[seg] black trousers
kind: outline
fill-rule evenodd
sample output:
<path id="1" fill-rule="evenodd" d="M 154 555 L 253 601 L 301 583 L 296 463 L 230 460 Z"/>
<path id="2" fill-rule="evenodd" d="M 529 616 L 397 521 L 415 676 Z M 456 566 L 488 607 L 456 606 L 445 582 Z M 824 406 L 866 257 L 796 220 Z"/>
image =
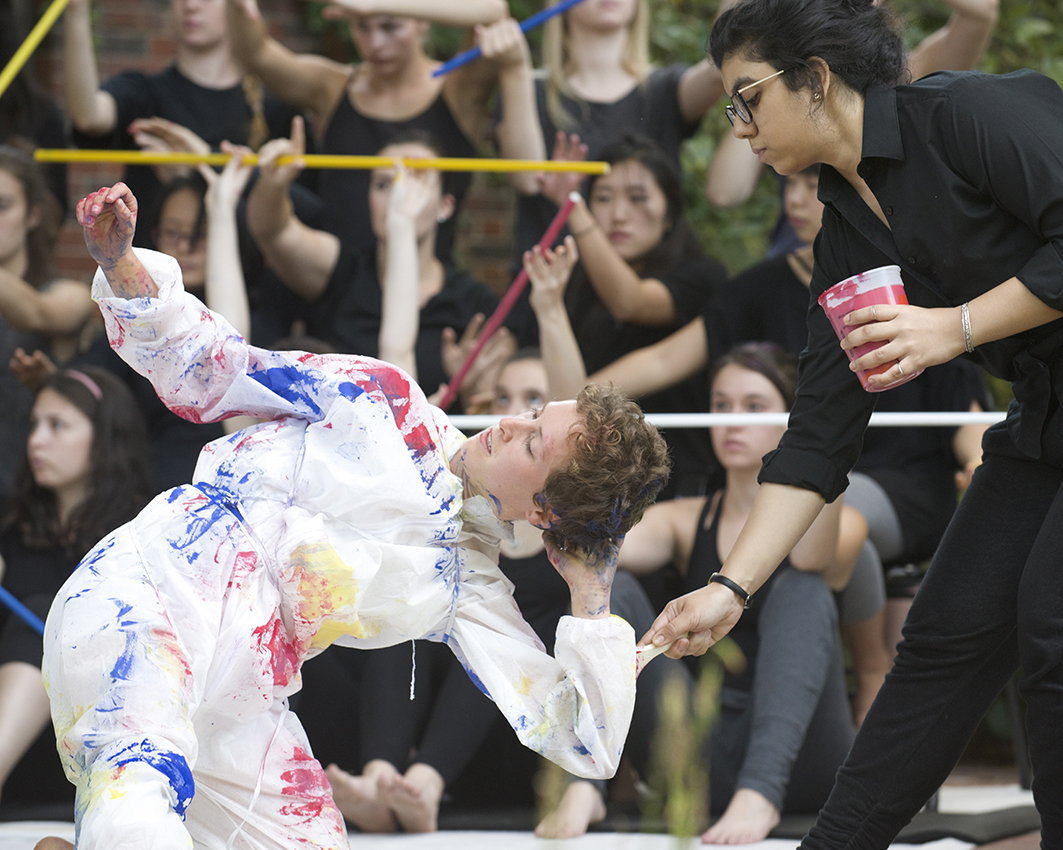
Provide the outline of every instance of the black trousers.
<path id="1" fill-rule="evenodd" d="M 802 844 L 803 848 L 885 848 L 948 776 L 990 704 L 1021 663 L 1024 674 L 1019 687 L 1027 703 L 1027 722 L 1034 773 L 1033 792 L 1042 822 L 1042 848 L 1063 848 L 1063 493 L 1063 469 L 1007 455 L 989 454 L 961 503 L 915 599 L 905 625 L 896 663 L 868 714 L 820 818 Z"/>

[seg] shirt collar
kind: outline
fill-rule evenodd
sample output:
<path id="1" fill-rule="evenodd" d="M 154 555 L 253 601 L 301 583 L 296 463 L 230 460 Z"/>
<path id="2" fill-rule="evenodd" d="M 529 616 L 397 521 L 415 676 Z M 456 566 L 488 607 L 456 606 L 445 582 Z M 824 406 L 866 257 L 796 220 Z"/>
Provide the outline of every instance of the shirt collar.
<path id="1" fill-rule="evenodd" d="M 862 159 L 871 157 L 904 160 L 904 151 L 897 106 L 897 94 L 895 88 L 879 86 L 867 90 L 864 100 Z"/>
<path id="2" fill-rule="evenodd" d="M 897 108 L 897 97 L 895 89 L 883 86 L 870 88 L 865 96 L 861 158 L 861 170 L 866 159 L 881 158 L 904 161 L 904 151 Z M 854 191 L 847 181 L 831 167 L 825 165 L 821 171 L 818 196 L 825 203 L 836 203 L 845 193 Z"/>

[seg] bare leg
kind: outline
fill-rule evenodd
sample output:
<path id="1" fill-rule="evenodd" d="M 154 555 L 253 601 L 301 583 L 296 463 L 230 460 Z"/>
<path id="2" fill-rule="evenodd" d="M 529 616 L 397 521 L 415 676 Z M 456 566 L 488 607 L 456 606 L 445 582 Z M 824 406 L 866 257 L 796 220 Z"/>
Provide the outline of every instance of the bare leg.
<path id="1" fill-rule="evenodd" d="M 50 709 L 41 671 L 38 667 L 24 662 L 14 661 L 0 666 L 0 789 L 23 756 L 50 721 Z"/>
<path id="2" fill-rule="evenodd" d="M 585 834 L 590 825 L 605 820 L 606 808 L 601 792 L 593 783 L 577 780 L 570 783 L 566 789 L 557 808 L 543 819 L 535 829 L 535 836 L 542 838 L 557 839 L 574 838 Z"/>
<path id="3" fill-rule="evenodd" d="M 853 713 L 856 726 L 860 726 L 893 663 L 893 652 L 887 649 L 883 636 L 885 621 L 885 609 L 867 619 L 859 622 L 847 622 L 842 624 L 842 632 L 851 657 L 856 678 L 856 692 L 853 699 Z"/>
<path id="4" fill-rule="evenodd" d="M 383 778 L 379 784 L 379 799 L 390 808 L 398 822 L 407 833 L 426 833 L 437 831 L 439 808 L 445 785 L 443 778 L 435 769 L 425 763 L 413 763 L 404 774 Z"/>
<path id="5" fill-rule="evenodd" d="M 725 811 L 718 821 L 702 835 L 702 842 L 708 844 L 749 844 L 763 841 L 780 822 L 780 812 L 768 799 L 758 792 L 747 788 L 739 788 L 735 792 Z"/>
<path id="6" fill-rule="evenodd" d="M 399 774 L 394 765 L 382 760 L 373 760 L 366 764 L 361 775 L 355 776 L 333 764 L 327 766 L 326 775 L 332 787 L 334 800 L 346 820 L 365 833 L 388 833 L 397 831 L 397 824 L 391 809 L 379 799 L 379 783 Z"/>

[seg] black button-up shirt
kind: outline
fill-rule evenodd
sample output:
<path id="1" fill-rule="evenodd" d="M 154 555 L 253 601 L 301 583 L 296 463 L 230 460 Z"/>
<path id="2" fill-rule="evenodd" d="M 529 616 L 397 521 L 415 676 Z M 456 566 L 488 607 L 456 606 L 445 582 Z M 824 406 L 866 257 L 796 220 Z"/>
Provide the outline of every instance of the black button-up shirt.
<path id="1" fill-rule="evenodd" d="M 801 360 L 801 376 L 790 425 L 778 449 L 766 458 L 760 480 L 814 489 L 831 501 L 844 490 L 878 394 L 864 392 L 816 298 L 834 283 L 859 272 L 892 263 L 900 266 L 909 303 L 929 308 L 957 306 L 1015 276 L 1048 305 L 1063 311 L 1063 92 L 1053 80 L 1028 70 L 1000 76 L 969 72 L 940 72 L 903 87 L 870 89 L 865 98 L 862 157 L 858 171 L 876 197 L 891 226 L 884 225 L 837 170 L 823 165 L 818 194 L 826 205 L 817 245 L 808 316 L 809 342 Z M 1005 426 L 1015 447 L 1026 456 L 1057 461 L 1063 453 L 1056 436 L 1063 428 L 1046 428 L 1046 417 L 1055 420 L 1063 390 L 1063 319 L 1011 337 L 978 346 L 974 357 L 994 375 L 1012 381 L 1016 398 Z"/>

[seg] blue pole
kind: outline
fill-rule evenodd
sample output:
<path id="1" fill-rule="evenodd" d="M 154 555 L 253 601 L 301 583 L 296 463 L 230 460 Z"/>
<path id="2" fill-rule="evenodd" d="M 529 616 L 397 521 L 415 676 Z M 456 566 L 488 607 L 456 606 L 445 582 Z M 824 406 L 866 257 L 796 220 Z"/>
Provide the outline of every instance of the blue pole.
<path id="1" fill-rule="evenodd" d="M 520 27 L 521 31 L 525 33 L 555 16 L 564 12 L 583 0 L 562 0 L 557 5 L 549 7 L 533 15 L 521 22 Z M 446 74 L 480 57 L 481 49 L 478 45 L 468 50 L 458 54 L 431 73 L 433 78 Z"/>
<path id="2" fill-rule="evenodd" d="M 45 629 L 45 624 L 29 609 L 20 601 L 10 593 L 7 589 L 0 585 L 0 601 L 38 633 L 43 636 Z"/>

